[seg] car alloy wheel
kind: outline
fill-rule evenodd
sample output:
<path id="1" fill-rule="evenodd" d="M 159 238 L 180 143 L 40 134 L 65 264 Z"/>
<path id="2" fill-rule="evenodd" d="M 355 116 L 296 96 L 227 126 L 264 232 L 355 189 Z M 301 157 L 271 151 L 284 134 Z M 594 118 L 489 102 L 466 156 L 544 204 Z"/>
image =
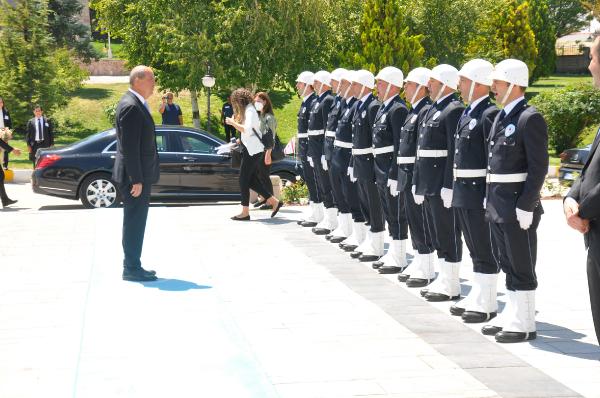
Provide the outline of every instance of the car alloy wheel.
<path id="1" fill-rule="evenodd" d="M 111 181 L 100 178 L 91 181 L 86 188 L 85 194 L 87 200 L 94 208 L 112 207 L 117 198 L 117 189 Z"/>

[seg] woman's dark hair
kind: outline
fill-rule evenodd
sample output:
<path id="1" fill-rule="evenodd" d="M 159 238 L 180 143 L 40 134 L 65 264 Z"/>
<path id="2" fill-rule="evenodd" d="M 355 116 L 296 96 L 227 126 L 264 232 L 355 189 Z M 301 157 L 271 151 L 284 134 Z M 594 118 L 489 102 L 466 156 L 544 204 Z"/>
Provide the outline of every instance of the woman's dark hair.
<path id="1" fill-rule="evenodd" d="M 259 92 L 254 96 L 259 98 L 264 102 L 264 106 L 261 112 L 261 115 L 270 114 L 274 114 L 273 110 L 273 106 L 271 101 L 270 98 L 266 92 Z"/>
<path id="2" fill-rule="evenodd" d="M 237 122 L 242 123 L 245 121 L 245 109 L 248 105 L 253 103 L 253 97 L 251 93 L 248 89 L 244 88 L 238 88 L 232 92 L 231 97 L 231 102 L 234 112 L 234 116 Z"/>

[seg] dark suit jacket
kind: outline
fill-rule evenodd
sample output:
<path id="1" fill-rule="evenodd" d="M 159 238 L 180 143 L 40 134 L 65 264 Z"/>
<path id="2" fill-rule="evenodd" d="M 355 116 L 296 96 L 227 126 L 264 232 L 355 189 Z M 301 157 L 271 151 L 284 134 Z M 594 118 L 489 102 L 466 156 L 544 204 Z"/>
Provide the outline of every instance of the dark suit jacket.
<path id="1" fill-rule="evenodd" d="M 150 114 L 142 102 L 132 93 L 128 91 L 122 97 L 117 107 L 116 113 L 117 150 L 113 172 L 113 178 L 117 183 L 132 184 L 140 183 L 147 184 L 153 184 L 159 180 L 159 162 L 155 134 L 155 124 Z"/>
<path id="2" fill-rule="evenodd" d="M 35 117 L 31 119 L 27 122 L 25 140 L 30 147 L 37 146 L 37 147 L 46 148 L 54 145 L 54 134 L 53 129 L 52 122 L 44 116 L 42 118 L 43 140 L 41 144 L 35 142 L 36 134 L 36 127 L 35 125 L 36 121 Z"/>
<path id="3" fill-rule="evenodd" d="M 371 94 L 361 106 L 356 108 L 352 124 L 352 134 L 353 149 L 372 149 L 373 141 L 373 127 L 377 113 L 382 104 Z M 355 177 L 361 180 L 375 182 L 374 163 L 374 155 L 372 153 L 363 155 L 352 155 L 351 164 L 353 168 L 353 173 Z"/>
<path id="4" fill-rule="evenodd" d="M 4 126 L 8 128 L 12 128 L 12 119 L 10 115 L 10 114 L 6 108 L 1 109 L 3 110 Z"/>
<path id="5" fill-rule="evenodd" d="M 590 154 L 584 167 L 580 178 L 574 183 L 567 196 L 572 198 L 578 202 L 579 206 L 579 216 L 590 221 L 590 231 L 585 235 L 586 247 L 589 243 L 590 235 L 594 235 L 595 241 L 600 240 L 600 152 L 599 148 L 600 140 L 600 135 L 597 135 L 591 148 Z"/>

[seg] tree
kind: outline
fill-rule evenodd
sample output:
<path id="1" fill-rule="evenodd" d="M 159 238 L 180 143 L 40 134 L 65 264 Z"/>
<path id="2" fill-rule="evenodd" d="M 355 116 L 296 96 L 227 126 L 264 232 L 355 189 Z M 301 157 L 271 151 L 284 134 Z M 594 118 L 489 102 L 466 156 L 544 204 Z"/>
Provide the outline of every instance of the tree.
<path id="1" fill-rule="evenodd" d="M 554 72 L 556 61 L 556 49 L 555 51 L 556 36 L 555 29 L 550 18 L 547 0 L 529 0 L 529 16 L 531 28 L 535 36 L 536 47 L 538 51 L 535 60 L 535 67 L 532 74 L 531 81 L 532 83 L 541 77 L 548 76 Z"/>
<path id="2" fill-rule="evenodd" d="M 359 26 L 360 48 L 352 57 L 356 68 L 363 68 L 375 72 L 386 66 L 395 65 L 406 73 L 410 70 L 423 64 L 424 49 L 422 45 L 423 35 L 411 35 L 406 24 L 406 19 L 398 1 L 394 0 L 367 0 L 364 4 L 362 17 Z"/>
<path id="3" fill-rule="evenodd" d="M 548 0 L 550 18 L 555 28 L 556 37 L 559 38 L 567 34 L 578 31 L 588 24 L 586 17 L 587 12 L 581 0 Z"/>
<path id="4" fill-rule="evenodd" d="M 71 53 L 66 48 L 56 48 L 52 38 L 48 31 L 48 12 L 47 3 L 43 0 L 22 0 L 11 4 L 6 0 L 2 0 L 0 18 L 0 76 L 0 91 L 10 108 L 18 128 L 22 128 L 26 120 L 30 119 L 33 104 L 40 104 L 49 112 L 58 107 L 66 105 L 70 94 L 80 86 L 86 74 L 71 59 Z"/>
<path id="5" fill-rule="evenodd" d="M 58 46 L 65 47 L 75 50 L 78 56 L 88 63 L 92 58 L 97 59 L 99 55 L 91 45 L 90 28 L 79 21 L 79 15 L 82 9 L 81 1 L 77 0 L 48 0 L 48 7 L 49 11 L 48 18 L 48 28 Z"/>

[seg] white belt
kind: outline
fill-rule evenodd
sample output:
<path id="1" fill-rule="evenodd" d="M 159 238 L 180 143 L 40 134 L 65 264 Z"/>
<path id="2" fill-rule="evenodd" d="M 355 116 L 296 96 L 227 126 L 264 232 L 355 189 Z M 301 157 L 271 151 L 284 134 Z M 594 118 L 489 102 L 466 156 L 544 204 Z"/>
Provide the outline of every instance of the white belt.
<path id="1" fill-rule="evenodd" d="M 334 146 L 340 147 L 343 148 L 352 149 L 353 145 L 351 142 L 348 142 L 340 141 L 336 139 L 334 142 Z"/>
<path id="2" fill-rule="evenodd" d="M 372 154 L 373 152 L 373 148 L 369 147 L 368 148 L 352 149 L 352 154 L 355 155 L 365 155 Z"/>
<path id="3" fill-rule="evenodd" d="M 526 173 L 517 173 L 513 174 L 487 174 L 487 183 L 511 183 L 522 182 L 526 181 L 528 174 Z"/>
<path id="4" fill-rule="evenodd" d="M 308 133 L 297 133 L 297 137 L 300 139 L 308 138 Z"/>
<path id="5" fill-rule="evenodd" d="M 457 178 L 469 178 L 486 177 L 487 173 L 487 169 L 454 169 L 454 177 Z"/>
<path id="6" fill-rule="evenodd" d="M 397 163 L 398 165 L 405 164 L 414 164 L 415 162 L 415 157 L 413 156 L 411 157 L 397 157 Z"/>
<path id="7" fill-rule="evenodd" d="M 335 131 L 334 131 L 326 131 L 325 135 L 327 136 L 325 137 L 334 137 L 335 139 L 336 133 Z"/>
<path id="8" fill-rule="evenodd" d="M 325 130 L 308 130 L 308 135 L 311 136 L 316 136 L 323 135 L 325 132 Z"/>
<path id="9" fill-rule="evenodd" d="M 376 155 L 389 153 L 394 152 L 394 146 L 393 145 L 389 146 L 376 148 L 373 148 L 373 153 Z"/>
<path id="10" fill-rule="evenodd" d="M 418 150 L 418 157 L 435 158 L 443 157 L 447 157 L 448 155 L 448 151 L 446 150 Z"/>

